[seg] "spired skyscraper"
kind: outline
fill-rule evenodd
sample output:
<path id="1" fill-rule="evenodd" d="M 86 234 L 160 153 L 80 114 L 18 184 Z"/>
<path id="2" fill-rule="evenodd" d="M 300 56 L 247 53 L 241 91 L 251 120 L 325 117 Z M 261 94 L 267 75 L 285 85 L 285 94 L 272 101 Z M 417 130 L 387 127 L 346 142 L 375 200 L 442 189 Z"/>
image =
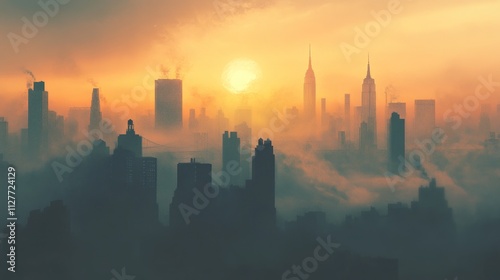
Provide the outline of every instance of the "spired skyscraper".
<path id="1" fill-rule="evenodd" d="M 47 151 L 48 147 L 48 93 L 45 89 L 45 83 L 41 81 L 39 82 L 34 82 L 34 89 L 29 89 L 28 96 L 28 154 L 32 157 L 37 158 Z"/>
<path id="2" fill-rule="evenodd" d="M 99 90 L 98 88 L 94 88 L 92 93 L 92 97 L 90 113 L 90 122 L 88 131 L 89 130 L 90 131 L 94 129 L 99 129 L 102 118 L 102 114 L 100 108 L 100 99 Z"/>
<path id="3" fill-rule="evenodd" d="M 367 126 L 367 139 L 366 139 L 368 147 L 366 148 L 376 148 L 377 144 L 376 105 L 376 93 L 375 82 L 371 75 L 369 58 L 368 57 L 367 74 L 364 79 L 362 87 L 362 122 L 366 122 Z"/>
<path id="4" fill-rule="evenodd" d="M 182 80 L 178 79 L 160 79 L 155 81 L 155 128 L 161 130 L 177 130 L 182 129 L 183 124 L 182 115 Z"/>
<path id="5" fill-rule="evenodd" d="M 304 86 L 304 115 L 305 119 L 310 120 L 314 120 L 316 116 L 316 83 L 315 76 L 314 72 L 312 68 L 311 47 L 309 49 L 309 65 L 305 75 Z"/>

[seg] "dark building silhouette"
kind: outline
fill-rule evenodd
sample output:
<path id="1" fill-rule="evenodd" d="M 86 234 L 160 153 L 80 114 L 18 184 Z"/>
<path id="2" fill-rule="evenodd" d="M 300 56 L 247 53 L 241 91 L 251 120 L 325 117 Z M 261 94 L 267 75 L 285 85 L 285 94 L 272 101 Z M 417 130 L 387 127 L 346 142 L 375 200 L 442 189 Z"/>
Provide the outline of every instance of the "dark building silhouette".
<path id="1" fill-rule="evenodd" d="M 179 228 L 187 226 L 197 219 L 198 207 L 194 206 L 196 190 L 201 193 L 204 193 L 204 188 L 212 183 L 212 164 L 197 163 L 195 159 L 191 159 L 190 163 L 179 163 L 177 166 L 177 185 L 170 206 L 169 216 L 170 214 L 170 226 L 174 228 Z"/>
<path id="2" fill-rule="evenodd" d="M 122 134 L 118 136 L 118 148 L 126 150 L 131 151 L 135 157 L 142 157 L 142 137 L 139 135 L 135 133 L 133 120 L 128 120 L 128 124 L 126 134 Z"/>
<path id="3" fill-rule="evenodd" d="M 237 132 L 231 132 L 225 131 L 222 137 L 222 168 L 221 170 L 225 171 L 230 178 L 228 185 L 241 185 L 241 180 L 240 180 L 242 171 L 240 157 L 240 138 L 238 138 Z"/>
<path id="4" fill-rule="evenodd" d="M 377 125 L 376 102 L 376 88 L 374 79 L 371 77 L 370 62 L 368 58 L 367 74 L 363 81 L 362 90 L 362 117 L 362 122 L 367 122 L 367 128 L 366 132 L 368 133 L 366 141 L 367 141 L 368 146 L 375 148 L 377 147 Z"/>
<path id="5" fill-rule="evenodd" d="M 399 173 L 398 169 L 400 164 L 404 162 L 405 156 L 405 120 L 400 118 L 400 114 L 393 112 L 389 121 L 388 130 L 388 145 L 387 149 L 388 153 L 388 171 L 392 173 L 397 175 Z"/>
<path id="6" fill-rule="evenodd" d="M 4 117 L 0 117 L 0 154 L 5 154 L 8 149 L 8 123 L 5 119 Z"/>
<path id="7" fill-rule="evenodd" d="M 31 157 L 37 158 L 47 151 L 48 145 L 48 93 L 45 89 L 45 82 L 42 81 L 38 82 L 34 82 L 34 87 L 28 91 L 28 151 Z"/>
<path id="8" fill-rule="evenodd" d="M 100 97 L 99 88 L 94 88 L 92 93 L 92 97 L 90 111 L 90 121 L 89 125 L 88 130 L 91 131 L 95 129 L 100 129 L 100 124 L 102 119 L 102 115 L 100 105 Z"/>
<path id="9" fill-rule="evenodd" d="M 445 197 L 445 189 L 442 187 L 437 187 L 436 179 L 431 179 L 428 186 L 421 186 L 419 189 L 419 196 L 418 201 L 412 202 L 411 208 L 417 215 L 421 224 L 428 224 L 433 226 L 446 227 L 451 231 L 454 224 L 452 210 L 448 205 L 448 203 Z"/>
<path id="10" fill-rule="evenodd" d="M 311 48 L 309 48 L 309 63 L 308 68 L 305 75 L 304 84 L 304 118 L 310 120 L 314 120 L 316 116 L 316 84 L 315 75 L 312 67 Z"/>
<path id="11" fill-rule="evenodd" d="M 183 95 L 182 80 L 178 79 L 160 79 L 155 81 L 155 128 L 161 130 L 170 130 L 172 129 L 177 130 L 182 129 L 183 124 L 182 113 L 183 112 L 182 107 Z"/>
<path id="12" fill-rule="evenodd" d="M 271 140 L 267 139 L 268 140 L 259 139 L 258 144 L 255 149 L 255 154 L 252 159 L 252 179 L 249 186 L 250 198 L 252 202 L 253 209 L 251 210 L 257 227 L 271 229 L 275 227 L 276 223 L 275 192 L 275 173 L 275 160 L 274 149 Z"/>

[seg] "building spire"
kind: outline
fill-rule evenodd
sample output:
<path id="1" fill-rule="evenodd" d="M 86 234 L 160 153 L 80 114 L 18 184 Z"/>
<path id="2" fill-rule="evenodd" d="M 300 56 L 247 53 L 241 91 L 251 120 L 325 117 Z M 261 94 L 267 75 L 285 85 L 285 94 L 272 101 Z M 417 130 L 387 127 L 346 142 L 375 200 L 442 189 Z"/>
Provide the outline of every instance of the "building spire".
<path id="1" fill-rule="evenodd" d="M 371 78 L 370 67 L 370 57 L 368 52 L 368 58 L 367 73 L 367 78 Z"/>

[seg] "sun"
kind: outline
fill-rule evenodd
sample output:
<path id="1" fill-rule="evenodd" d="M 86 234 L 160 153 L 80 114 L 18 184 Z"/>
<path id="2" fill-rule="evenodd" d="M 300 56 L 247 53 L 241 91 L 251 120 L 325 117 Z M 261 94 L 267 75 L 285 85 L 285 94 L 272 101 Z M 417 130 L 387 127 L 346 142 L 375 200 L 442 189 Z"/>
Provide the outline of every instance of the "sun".
<path id="1" fill-rule="evenodd" d="M 222 75 L 222 79 L 223 85 L 227 90 L 235 94 L 239 94 L 252 92 L 256 90 L 257 85 L 261 75 L 260 67 L 256 62 L 250 59 L 235 59 L 227 64 Z"/>

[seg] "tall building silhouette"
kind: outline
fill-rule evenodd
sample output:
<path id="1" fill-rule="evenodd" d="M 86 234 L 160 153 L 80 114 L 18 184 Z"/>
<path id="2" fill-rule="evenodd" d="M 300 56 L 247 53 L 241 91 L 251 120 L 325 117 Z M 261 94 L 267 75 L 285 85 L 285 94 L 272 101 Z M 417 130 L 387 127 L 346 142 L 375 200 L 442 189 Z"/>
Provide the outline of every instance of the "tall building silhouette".
<path id="1" fill-rule="evenodd" d="M 42 81 L 38 82 L 34 82 L 34 87 L 28 91 L 28 151 L 31 157 L 38 157 L 47 151 L 48 147 L 48 93 L 45 89 L 45 83 Z"/>
<path id="2" fill-rule="evenodd" d="M 127 150 L 133 153 L 135 157 L 142 157 L 142 137 L 139 135 L 135 133 L 133 120 L 128 120 L 128 124 L 126 134 L 122 134 L 118 136 L 118 147 L 116 148 Z"/>
<path id="3" fill-rule="evenodd" d="M 377 144 L 377 127 L 376 120 L 377 122 L 376 107 L 376 88 L 374 79 L 371 76 L 370 62 L 368 58 L 367 74 L 364 79 L 362 87 L 362 121 L 367 123 L 367 132 L 369 135 L 370 142 L 368 144 L 367 148 L 376 148 Z"/>
<path id="4" fill-rule="evenodd" d="M 178 79 L 160 79 L 155 81 L 155 128 L 161 130 L 175 130 L 182 129 L 183 124 L 182 113 L 183 90 L 182 89 L 182 80 Z"/>
<path id="5" fill-rule="evenodd" d="M 0 117 L 0 154 L 4 154 L 7 152 L 8 148 L 8 123 L 5 119 L 4 117 Z"/>
<path id="6" fill-rule="evenodd" d="M 88 129 L 89 131 L 100 128 L 100 124 L 102 119 L 102 115 L 100 105 L 100 95 L 99 90 L 98 88 L 94 88 L 92 94 L 92 98 L 90 110 L 90 121 Z"/>
<path id="7" fill-rule="evenodd" d="M 252 201 L 252 212 L 254 219 L 255 227 L 269 229 L 275 227 L 276 223 L 275 192 L 275 160 L 274 149 L 271 140 L 268 139 L 264 141 L 262 138 L 258 140 L 258 144 L 255 149 L 255 154 L 252 160 L 252 177 L 250 189 L 250 201 Z"/>
<path id="8" fill-rule="evenodd" d="M 169 214 L 170 226 L 176 228 L 187 226 L 197 218 L 193 215 L 189 215 L 189 207 L 195 207 L 193 204 L 193 198 L 195 194 L 193 191 L 195 189 L 203 193 L 204 187 L 212 183 L 211 173 L 212 175 L 212 164 L 197 163 L 194 158 L 188 163 L 179 163 L 177 166 L 177 185 L 170 206 Z"/>
<path id="9" fill-rule="evenodd" d="M 314 72 L 312 66 L 311 48 L 309 48 L 309 65 L 305 75 L 304 84 L 304 118 L 310 120 L 314 120 L 316 116 L 316 81 Z"/>
<path id="10" fill-rule="evenodd" d="M 404 162 L 405 156 L 405 120 L 401 118 L 399 114 L 395 112 L 393 112 L 389 121 L 388 130 L 388 145 L 387 149 L 388 153 L 388 171 L 396 175 L 399 173 L 398 168 L 401 163 Z"/>
<path id="11" fill-rule="evenodd" d="M 222 170 L 227 172 L 227 175 L 230 176 L 230 181 L 228 185 L 241 185 L 241 175 L 242 170 L 240 160 L 240 139 L 237 135 L 237 132 L 230 132 L 226 131 L 222 136 L 222 143 L 223 141 L 222 150 Z"/>
<path id="12" fill-rule="evenodd" d="M 436 125 L 435 120 L 435 100 L 415 100 L 414 133 L 415 138 L 427 138 L 431 137 L 432 132 Z"/>

